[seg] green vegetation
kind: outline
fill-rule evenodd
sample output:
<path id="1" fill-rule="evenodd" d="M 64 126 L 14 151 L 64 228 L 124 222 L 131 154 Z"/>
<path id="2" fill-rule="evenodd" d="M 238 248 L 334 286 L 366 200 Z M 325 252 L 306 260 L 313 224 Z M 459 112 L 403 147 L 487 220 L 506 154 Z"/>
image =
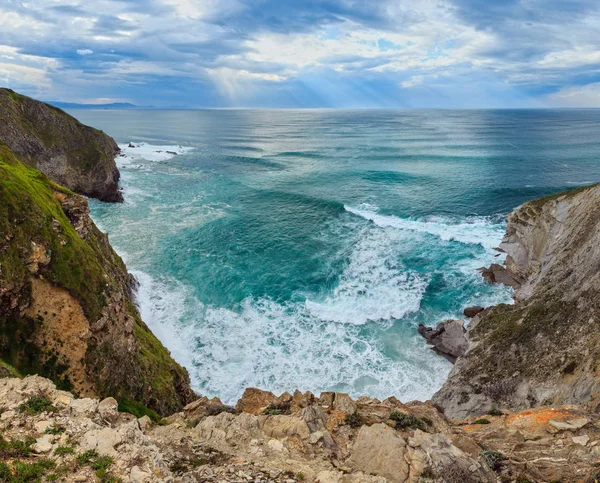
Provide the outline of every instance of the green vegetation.
<path id="1" fill-rule="evenodd" d="M 157 423 L 162 419 L 160 415 L 153 410 L 147 407 L 141 403 L 130 399 L 125 398 L 118 401 L 118 410 L 121 412 L 126 412 L 140 418 L 144 416 L 148 416 L 153 422 Z"/>
<path id="2" fill-rule="evenodd" d="M 39 459 L 32 463 L 27 463 L 20 461 L 14 461 L 9 464 L 4 462 L 0 462 L 0 482 L 5 483 L 38 483 L 47 472 L 55 467 L 55 463 L 53 461 L 46 459 Z"/>
<path id="3" fill-rule="evenodd" d="M 502 466 L 503 455 L 499 451 L 489 450 L 484 450 L 479 453 L 485 463 L 490 469 L 494 471 L 498 471 Z"/>
<path id="4" fill-rule="evenodd" d="M 32 396 L 26 401 L 19 406 L 19 411 L 27 414 L 32 415 L 39 414 L 46 411 L 49 412 L 54 412 L 56 409 L 51 402 L 47 397 L 42 395 L 43 396 Z"/>
<path id="5" fill-rule="evenodd" d="M 100 319 L 106 305 L 107 287 L 127 287 L 129 280 L 125 265 L 108 244 L 101 233 L 92 225 L 84 240 L 75 230 L 64 211 L 57 196 L 72 195 L 70 191 L 54 183 L 41 173 L 22 164 L 4 144 L 0 143 L 0 233 L 4 234 L 0 242 L 0 283 L 4 286 L 13 286 L 16 303 L 20 306 L 29 305 L 31 296 L 29 261 L 33 250 L 32 243 L 45 248 L 46 252 L 51 254 L 50 261 L 46 266 L 39 265 L 39 273 L 49 282 L 65 289 L 80 302 L 85 316 L 91 322 Z M 146 414 L 157 422 L 160 418 L 155 411 L 167 412 L 182 408 L 176 389 L 187 386 L 188 378 L 184 369 L 174 362 L 168 351 L 141 320 L 138 311 L 132 303 L 128 303 L 126 309 L 135 321 L 134 334 L 140 349 L 131 361 L 130 378 L 110 380 L 100 371 L 92 371 L 99 378 L 93 381 L 100 390 L 100 395 L 111 395 L 122 401 L 120 409 L 140 416 Z M 16 311 L 0 313 L 0 358 L 13 375 L 38 374 L 53 380 L 59 389 L 72 390 L 73 386 L 67 374 L 72 361 L 67 360 L 56 350 L 35 341 L 40 327 L 46 323 L 43 316 L 33 318 Z M 86 366 L 92 370 L 111 358 L 113 350 L 107 341 L 96 347 L 92 339 L 86 355 Z M 75 198 L 71 202 L 85 204 L 85 200 Z"/>
<path id="6" fill-rule="evenodd" d="M 16 439 L 6 440 L 0 437 L 0 458 L 4 459 L 9 458 L 21 458 L 30 456 L 32 451 L 31 446 L 35 443 L 35 439 L 31 438 L 28 438 L 24 440 L 20 440 Z"/>
<path id="7" fill-rule="evenodd" d="M 362 417 L 356 413 L 354 413 L 354 414 L 346 416 L 344 423 L 349 426 L 353 428 L 358 428 L 364 425 L 365 421 L 363 417 Z"/>
<path id="8" fill-rule="evenodd" d="M 481 419 L 477 419 L 473 424 L 486 425 L 491 423 L 488 419 L 482 418 Z"/>
<path id="9" fill-rule="evenodd" d="M 264 415 L 270 415 L 272 416 L 281 415 L 283 414 L 283 410 L 279 408 L 272 408 L 270 407 L 266 409 L 263 412 Z"/>
<path id="10" fill-rule="evenodd" d="M 56 435 L 61 434 L 65 432 L 65 428 L 62 426 L 55 424 L 54 424 L 45 429 L 45 434 L 49 434 Z"/>
<path id="11" fill-rule="evenodd" d="M 1 360 L 0 361 L 0 367 L 5 369 L 8 370 L 12 377 L 21 378 L 23 377 L 21 373 L 15 368 L 11 365 Z"/>
<path id="12" fill-rule="evenodd" d="M 59 446 L 55 449 L 54 454 L 58 456 L 63 456 L 75 453 L 75 449 L 71 446 L 67 445 L 61 445 L 63 446 Z"/>
<path id="13" fill-rule="evenodd" d="M 424 420 L 404 412 L 395 410 L 391 412 L 389 418 L 395 422 L 395 427 L 400 430 L 405 429 L 419 429 L 425 431 L 427 428 L 427 424 Z"/>
<path id="14" fill-rule="evenodd" d="M 94 450 L 88 450 L 81 454 L 77 458 L 77 464 L 80 466 L 88 466 L 95 470 L 97 476 L 100 480 L 101 483 L 116 483 L 121 480 L 117 478 L 108 471 L 113 462 L 113 458 L 109 456 L 101 456 Z"/>
<path id="15" fill-rule="evenodd" d="M 503 412 L 497 409 L 494 408 L 487 412 L 488 415 L 496 417 L 503 416 L 504 414 Z"/>

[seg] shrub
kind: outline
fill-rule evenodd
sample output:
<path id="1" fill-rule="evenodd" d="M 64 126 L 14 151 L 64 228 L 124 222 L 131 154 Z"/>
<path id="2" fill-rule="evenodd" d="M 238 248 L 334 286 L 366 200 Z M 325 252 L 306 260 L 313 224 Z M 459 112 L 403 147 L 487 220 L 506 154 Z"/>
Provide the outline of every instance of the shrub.
<path id="1" fill-rule="evenodd" d="M 63 426 L 59 426 L 59 425 L 54 424 L 45 429 L 45 434 L 49 434 L 56 435 L 61 434 L 65 432 L 65 428 Z"/>
<path id="2" fill-rule="evenodd" d="M 427 426 L 427 424 L 421 419 L 409 414 L 399 411 L 392 411 L 390 414 L 389 419 L 394 420 L 396 429 L 419 429 L 425 431 Z"/>
<path id="3" fill-rule="evenodd" d="M 35 439 L 31 438 L 27 438 L 26 440 L 22 440 L 12 439 L 8 441 L 0 437 L 0 458 L 13 458 L 28 457 L 32 451 L 31 446 L 35 443 Z"/>
<path id="4" fill-rule="evenodd" d="M 54 454 L 58 456 L 62 456 L 70 454 L 74 454 L 75 450 L 72 446 L 69 446 L 65 445 L 63 446 L 58 446 L 55 450 Z"/>
<path id="5" fill-rule="evenodd" d="M 206 411 L 206 415 L 209 416 L 214 416 L 220 414 L 224 412 L 232 414 L 237 414 L 237 410 L 233 407 L 225 405 L 212 405 L 207 407 Z"/>
<path id="6" fill-rule="evenodd" d="M 32 463 L 27 463 L 19 461 L 13 461 L 10 467 L 6 462 L 0 462 L 0 481 L 7 483 L 38 483 L 47 471 L 54 468 L 56 464 L 52 461 L 47 459 L 40 459 Z"/>
<path id="7" fill-rule="evenodd" d="M 487 424 L 491 424 L 491 423 L 488 419 L 482 418 L 481 419 L 477 419 L 473 424 L 479 424 L 483 425 Z"/>
<path id="8" fill-rule="evenodd" d="M 281 415 L 283 414 L 283 410 L 279 408 L 272 408 L 270 407 L 266 409 L 263 412 L 264 415 Z"/>
<path id="9" fill-rule="evenodd" d="M 34 415 L 39 414 L 45 411 L 52 412 L 56 410 L 49 399 L 45 396 L 32 396 L 18 407 L 19 411 L 30 415 Z"/>
<path id="10" fill-rule="evenodd" d="M 98 454 L 97 451 L 93 450 L 88 450 L 83 453 L 77 456 L 77 464 L 81 466 L 84 466 L 89 465 L 98 458 Z"/>
<path id="11" fill-rule="evenodd" d="M 491 416 L 503 416 L 504 413 L 503 412 L 499 410 L 494 408 L 494 409 L 489 410 L 487 414 Z"/>
<path id="12" fill-rule="evenodd" d="M 345 421 L 344 421 L 346 425 L 348 425 L 353 428 L 357 428 L 363 426 L 365 423 L 364 418 L 359 415 L 355 412 L 354 414 L 346 416 Z"/>
<path id="13" fill-rule="evenodd" d="M 499 451 L 491 450 L 484 450 L 479 453 L 485 463 L 491 470 L 495 471 L 499 470 L 502 466 L 503 455 Z"/>
<path id="14" fill-rule="evenodd" d="M 119 483 L 121 480 L 108 472 L 108 468 L 113 464 L 113 458 L 109 456 L 99 456 L 96 450 L 88 450 L 78 456 L 77 461 L 78 465 L 83 466 L 89 466 L 96 471 L 96 475 L 100 480 L 101 483 Z"/>

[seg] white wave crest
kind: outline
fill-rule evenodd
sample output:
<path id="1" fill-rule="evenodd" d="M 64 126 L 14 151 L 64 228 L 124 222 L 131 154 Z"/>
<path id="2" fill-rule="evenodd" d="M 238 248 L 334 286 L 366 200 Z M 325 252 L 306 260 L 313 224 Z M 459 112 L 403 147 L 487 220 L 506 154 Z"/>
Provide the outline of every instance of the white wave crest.
<path id="1" fill-rule="evenodd" d="M 429 398 L 442 384 L 450 368 L 449 364 L 431 351 L 423 350 L 412 330 L 401 337 L 394 337 L 392 344 L 398 346 L 395 350 L 380 344 L 387 337 L 369 338 L 361 334 L 359 325 L 329 323 L 316 316 L 301 303 L 285 305 L 262 299 L 244 301 L 237 311 L 205 306 L 192 296 L 185 287 L 172 281 L 159 281 L 139 272 L 135 272 L 140 284 L 139 299 L 143 319 L 170 350 L 175 358 L 190 371 L 195 389 L 206 395 L 219 397 L 227 403 L 234 403 L 246 387 L 258 387 L 279 393 L 296 389 L 318 392 L 325 390 L 338 390 L 348 392 L 354 396 L 366 394 L 382 398 L 395 395 L 405 400 Z"/>
<path id="2" fill-rule="evenodd" d="M 143 142 L 139 143 L 128 143 L 118 144 L 122 154 L 117 158 L 117 162 L 121 165 L 127 165 L 141 161 L 153 161 L 153 162 L 169 160 L 175 156 L 184 154 L 194 149 L 190 147 L 185 147 L 178 145 L 154 145 Z"/>
<path id="3" fill-rule="evenodd" d="M 492 224 L 486 217 L 473 217 L 466 221 L 454 222 L 450 219 L 439 217 L 431 217 L 425 220 L 406 219 L 394 216 L 388 216 L 377 213 L 376 207 L 362 205 L 357 208 L 345 206 L 346 211 L 371 221 L 381 227 L 389 227 L 434 235 L 445 241 L 455 241 L 467 244 L 477 244 L 487 249 L 497 247 L 501 240 L 504 228 L 501 224 Z"/>

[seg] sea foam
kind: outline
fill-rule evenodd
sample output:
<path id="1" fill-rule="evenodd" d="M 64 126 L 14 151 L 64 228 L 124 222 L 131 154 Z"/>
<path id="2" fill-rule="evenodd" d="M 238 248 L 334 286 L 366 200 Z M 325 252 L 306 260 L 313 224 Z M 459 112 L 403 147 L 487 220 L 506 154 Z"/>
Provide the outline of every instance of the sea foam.
<path id="1" fill-rule="evenodd" d="M 116 159 L 119 165 L 127 165 L 141 161 L 150 161 L 155 162 L 168 160 L 178 155 L 182 155 L 193 150 L 194 148 L 177 145 L 154 145 L 143 142 L 137 143 L 122 143 L 118 145 L 121 150 L 120 156 Z"/>

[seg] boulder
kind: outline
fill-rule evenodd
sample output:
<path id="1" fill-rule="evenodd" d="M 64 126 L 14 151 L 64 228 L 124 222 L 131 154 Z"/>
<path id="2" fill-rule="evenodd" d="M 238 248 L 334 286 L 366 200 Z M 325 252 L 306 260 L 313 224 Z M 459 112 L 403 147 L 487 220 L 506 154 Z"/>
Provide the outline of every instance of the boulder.
<path id="1" fill-rule="evenodd" d="M 407 445 L 405 440 L 393 429 L 382 423 L 378 423 L 371 426 L 362 426 L 352 449 L 352 455 L 348 462 L 355 468 L 368 474 L 384 477 L 391 483 L 403 483 L 407 480 L 410 471 L 405 456 Z"/>
<path id="2" fill-rule="evenodd" d="M 473 306 L 465 308 L 463 312 L 466 317 L 471 318 L 475 317 L 477 315 L 481 312 L 485 310 L 485 308 L 481 306 Z"/>
<path id="3" fill-rule="evenodd" d="M 236 405 L 236 409 L 243 412 L 257 415 L 261 413 L 277 400 L 277 398 L 273 393 L 255 388 L 246 388 L 241 398 Z"/>
<path id="4" fill-rule="evenodd" d="M 469 344 L 465 334 L 465 329 L 462 321 L 456 320 L 449 320 L 439 324 L 435 329 L 420 324 L 417 331 L 425 338 L 428 344 L 432 345 L 434 350 L 445 357 L 451 362 L 454 363 L 458 357 L 464 355 L 468 348 Z"/>
<path id="5" fill-rule="evenodd" d="M 518 277 L 514 275 L 501 265 L 495 263 L 486 268 L 480 268 L 479 271 L 481 272 L 482 276 L 488 283 L 497 284 L 503 284 L 517 289 L 521 286 L 522 282 Z"/>
<path id="6" fill-rule="evenodd" d="M 97 411 L 103 420 L 112 423 L 116 422 L 119 416 L 118 403 L 114 398 L 110 397 L 104 399 L 98 404 Z"/>

